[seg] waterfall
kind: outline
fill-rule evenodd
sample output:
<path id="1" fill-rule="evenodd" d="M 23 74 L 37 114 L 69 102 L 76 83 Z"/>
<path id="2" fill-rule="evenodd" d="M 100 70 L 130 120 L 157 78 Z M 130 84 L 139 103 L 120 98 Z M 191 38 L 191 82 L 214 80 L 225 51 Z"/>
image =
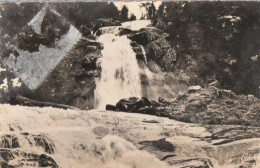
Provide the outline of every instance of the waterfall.
<path id="1" fill-rule="evenodd" d="M 140 77 L 140 72 L 137 60 L 136 59 L 136 54 L 133 50 L 130 44 L 131 42 L 126 35 L 118 36 L 119 26 L 112 26 L 114 27 L 102 28 L 102 34 L 98 40 L 104 45 L 104 49 L 102 51 L 101 66 L 102 70 L 101 74 L 101 78 L 96 81 L 95 100 L 95 107 L 101 109 L 105 109 L 106 104 L 116 104 L 120 99 L 134 96 L 137 97 L 142 97 L 142 91 Z"/>
<path id="2" fill-rule="evenodd" d="M 102 27 L 99 29 L 101 32 L 101 34 L 106 34 L 110 33 L 111 34 L 118 35 L 120 31 L 120 26 L 109 26 L 107 27 Z"/>
<path id="3" fill-rule="evenodd" d="M 144 57 L 144 61 L 147 66 L 147 60 L 146 53 L 143 46 L 141 46 L 142 53 Z"/>

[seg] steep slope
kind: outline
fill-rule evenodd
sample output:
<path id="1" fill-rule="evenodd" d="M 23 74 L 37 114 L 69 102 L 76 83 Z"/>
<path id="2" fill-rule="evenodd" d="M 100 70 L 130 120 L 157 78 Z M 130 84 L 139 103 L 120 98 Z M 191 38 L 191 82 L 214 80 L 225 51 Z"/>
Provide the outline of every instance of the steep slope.
<path id="1" fill-rule="evenodd" d="M 252 94 L 258 97 L 260 96 L 260 91 L 259 87 L 260 83 L 260 61 L 259 56 L 260 40 L 260 24 L 259 20 L 260 16 L 260 3 L 255 1 L 251 2 L 246 1 L 242 2 L 234 1 L 229 2 L 221 1 L 208 2 L 204 1 L 198 2 L 187 2 L 189 1 L 175 2 L 163 2 L 162 10 L 158 10 L 158 17 L 152 20 L 156 27 L 169 34 L 167 38 L 171 45 L 176 51 L 176 58 L 168 60 L 170 62 L 174 61 L 174 70 L 170 69 L 166 66 L 162 65 L 165 71 L 173 71 L 176 75 L 180 73 L 185 74 L 189 76 L 191 85 L 201 85 L 206 86 L 214 80 L 218 80 L 219 87 L 231 90 L 238 94 Z"/>

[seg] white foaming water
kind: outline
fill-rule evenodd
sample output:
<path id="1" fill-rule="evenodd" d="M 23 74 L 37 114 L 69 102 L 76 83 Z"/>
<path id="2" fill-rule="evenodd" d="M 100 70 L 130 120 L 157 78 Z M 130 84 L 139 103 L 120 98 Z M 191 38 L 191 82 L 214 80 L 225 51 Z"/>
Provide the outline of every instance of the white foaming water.
<path id="1" fill-rule="evenodd" d="M 104 44 L 104 49 L 102 50 L 101 69 L 102 67 L 101 79 L 97 81 L 97 86 L 95 91 L 96 103 L 96 108 L 104 109 L 107 104 L 114 104 L 121 99 L 133 96 L 137 97 L 141 97 L 142 95 L 141 85 L 139 73 L 139 67 L 136 58 L 136 54 L 132 49 L 130 43 L 131 41 L 125 36 L 116 36 L 115 34 L 111 34 L 110 32 L 117 33 L 117 27 L 115 27 L 115 32 L 111 31 L 110 30 L 108 34 L 104 34 L 100 36 L 99 41 Z"/>
<path id="2" fill-rule="evenodd" d="M 122 26 L 114 26 L 104 27 L 100 28 L 101 34 L 99 41 L 104 44 L 104 50 L 102 50 L 101 66 L 102 70 L 101 79 L 97 81 L 97 85 L 95 93 L 95 101 L 96 99 L 95 107 L 104 110 L 106 105 L 109 104 L 115 105 L 120 99 L 134 96 L 136 97 L 147 96 L 147 91 L 152 95 L 158 95 L 154 89 L 151 90 L 151 85 L 148 85 L 150 89 L 146 88 L 146 91 L 142 90 L 141 82 L 140 78 L 141 74 L 145 74 L 149 79 L 149 80 L 153 78 L 153 76 L 146 66 L 144 67 L 137 62 L 136 58 L 136 54 L 133 50 L 130 44 L 131 40 L 128 39 L 126 35 L 119 36 L 120 30 L 125 28 L 129 29 L 133 31 L 137 31 L 152 24 L 150 20 L 136 20 L 122 23 Z M 143 46 L 141 46 L 142 52 L 145 58 L 144 62 L 147 65 L 146 53 Z M 153 96 L 148 96 L 150 98 Z"/>
<path id="3" fill-rule="evenodd" d="M 20 146 L 17 150 L 35 154 L 46 154 L 54 159 L 59 166 L 63 168 L 134 168 L 133 164 L 138 168 L 159 168 L 168 168 L 167 164 L 161 161 L 151 154 L 145 151 L 140 150 L 130 142 L 122 138 L 118 135 L 107 135 L 104 137 L 100 137 L 96 135 L 94 129 L 101 126 L 110 130 L 114 130 L 109 125 L 103 125 L 108 121 L 114 122 L 114 117 L 112 116 L 104 120 L 102 112 L 91 111 L 87 112 L 75 110 L 66 110 L 47 107 L 48 108 L 13 106 L 0 104 L 0 136 L 7 135 L 14 135 L 18 138 Z M 55 145 L 53 154 L 44 153 L 44 148 L 37 146 L 32 138 L 33 135 L 44 135 L 50 139 Z M 17 165 L 24 158 L 15 156 L 14 160 L 9 161 L 9 165 Z M 25 167 L 39 167 L 37 166 L 28 166 L 26 163 L 30 164 L 29 161 L 25 160 Z M 21 135 L 21 132 L 29 132 L 28 136 Z M 16 130 L 10 133 L 10 127 L 14 128 Z M 27 138 L 31 139 L 32 143 L 30 144 Z M 100 120 L 101 118 L 103 122 L 96 122 Z"/>
<path id="4" fill-rule="evenodd" d="M 130 29 L 134 31 L 137 31 L 141 29 L 142 28 L 149 27 L 147 26 L 151 25 L 151 21 L 149 20 L 136 20 L 134 21 L 128 21 L 121 24 L 123 25 L 119 26 L 112 26 L 102 27 L 98 30 L 100 30 L 102 35 L 105 34 L 110 33 L 115 35 L 119 35 L 120 31 L 120 30 L 125 28 Z"/>
<path id="5" fill-rule="evenodd" d="M 212 135 L 205 126 L 197 124 L 185 123 L 149 115 L 128 113 L 100 112 L 93 110 L 88 112 L 79 110 L 71 109 L 66 110 L 48 107 L 41 108 L 39 107 L 14 106 L 6 104 L 0 104 L 0 138 L 4 135 L 16 135 L 20 146 L 21 147 L 10 150 L 25 152 L 29 154 L 45 154 L 53 158 L 58 165 L 63 168 L 156 168 L 183 167 L 191 165 L 179 160 L 187 160 L 193 158 L 207 158 L 211 160 L 215 168 L 236 168 L 242 163 L 253 160 L 257 161 L 253 168 L 259 168 L 259 155 L 248 153 L 259 149 L 259 138 L 254 138 L 244 139 L 222 145 L 215 145 L 206 138 Z M 175 146 L 174 152 L 163 152 L 158 149 L 147 148 L 142 150 L 138 150 L 140 146 L 139 142 L 161 139 L 165 137 L 168 142 Z M 54 153 L 50 154 L 46 153 L 43 147 L 37 145 L 33 139 L 33 135 L 42 135 L 54 144 Z M 23 156 L 16 156 L 7 163 L 15 167 L 22 161 Z M 167 160 L 161 162 L 158 158 L 169 155 L 175 156 L 172 161 L 173 165 L 167 166 Z M 144 118 L 147 120 L 155 120 L 160 122 L 157 124 L 143 123 Z M 212 125 L 212 128 L 220 131 L 227 126 Z M 24 160 L 25 168 L 38 166 L 27 166 L 28 160 Z M 146 149 L 152 149 L 151 153 L 146 152 Z M 11 127 L 14 131 L 9 131 Z M 197 165 L 195 160 L 193 164 Z M 22 134 L 27 133 L 28 135 Z"/>
<path id="6" fill-rule="evenodd" d="M 147 64 L 147 60 L 146 53 L 143 46 L 141 46 L 142 54 L 144 55 L 144 59 L 146 66 Z"/>
<path id="7" fill-rule="evenodd" d="M 130 21 L 122 23 L 122 26 L 120 27 L 127 28 L 128 28 L 134 31 L 137 31 L 141 29 L 142 28 L 149 27 L 147 26 L 151 25 L 151 21 L 149 20 L 137 20 L 133 21 Z"/>
<path id="8" fill-rule="evenodd" d="M 106 27 L 101 27 L 100 30 L 102 34 L 105 34 L 110 33 L 116 35 L 118 35 L 120 31 L 120 26 L 110 26 Z"/>

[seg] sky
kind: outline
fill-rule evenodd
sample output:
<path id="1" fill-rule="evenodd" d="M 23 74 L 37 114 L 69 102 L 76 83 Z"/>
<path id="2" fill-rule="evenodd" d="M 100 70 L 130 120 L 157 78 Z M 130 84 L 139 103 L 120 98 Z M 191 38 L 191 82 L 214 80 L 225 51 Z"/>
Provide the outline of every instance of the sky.
<path id="1" fill-rule="evenodd" d="M 146 10 L 143 6 L 141 9 L 141 4 L 143 3 L 152 2 L 150 1 L 115 1 L 113 2 L 120 11 L 125 4 L 129 10 L 129 17 L 132 13 L 133 14 L 138 18 L 136 19 L 140 19 L 142 15 L 143 14 L 141 13 L 146 14 Z M 154 1 L 154 4 L 156 8 L 157 10 L 158 8 L 162 2 L 163 1 Z"/>

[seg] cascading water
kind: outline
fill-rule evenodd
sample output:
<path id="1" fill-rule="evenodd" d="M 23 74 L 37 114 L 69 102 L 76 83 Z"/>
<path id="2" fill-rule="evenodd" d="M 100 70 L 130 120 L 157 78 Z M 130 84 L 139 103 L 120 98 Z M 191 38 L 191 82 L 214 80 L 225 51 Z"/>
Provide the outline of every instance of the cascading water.
<path id="1" fill-rule="evenodd" d="M 140 78 L 140 72 L 138 64 L 136 58 L 136 54 L 133 50 L 130 44 L 131 42 L 126 35 L 122 36 L 117 36 L 119 31 L 119 26 L 114 26 L 101 29 L 102 33 L 98 40 L 104 45 L 104 49 L 102 50 L 101 67 L 102 69 L 101 78 L 97 80 L 97 84 L 95 92 L 95 107 L 101 109 L 105 109 L 106 104 L 116 104 L 120 99 L 134 96 L 137 97 L 142 97 L 142 90 Z"/>

